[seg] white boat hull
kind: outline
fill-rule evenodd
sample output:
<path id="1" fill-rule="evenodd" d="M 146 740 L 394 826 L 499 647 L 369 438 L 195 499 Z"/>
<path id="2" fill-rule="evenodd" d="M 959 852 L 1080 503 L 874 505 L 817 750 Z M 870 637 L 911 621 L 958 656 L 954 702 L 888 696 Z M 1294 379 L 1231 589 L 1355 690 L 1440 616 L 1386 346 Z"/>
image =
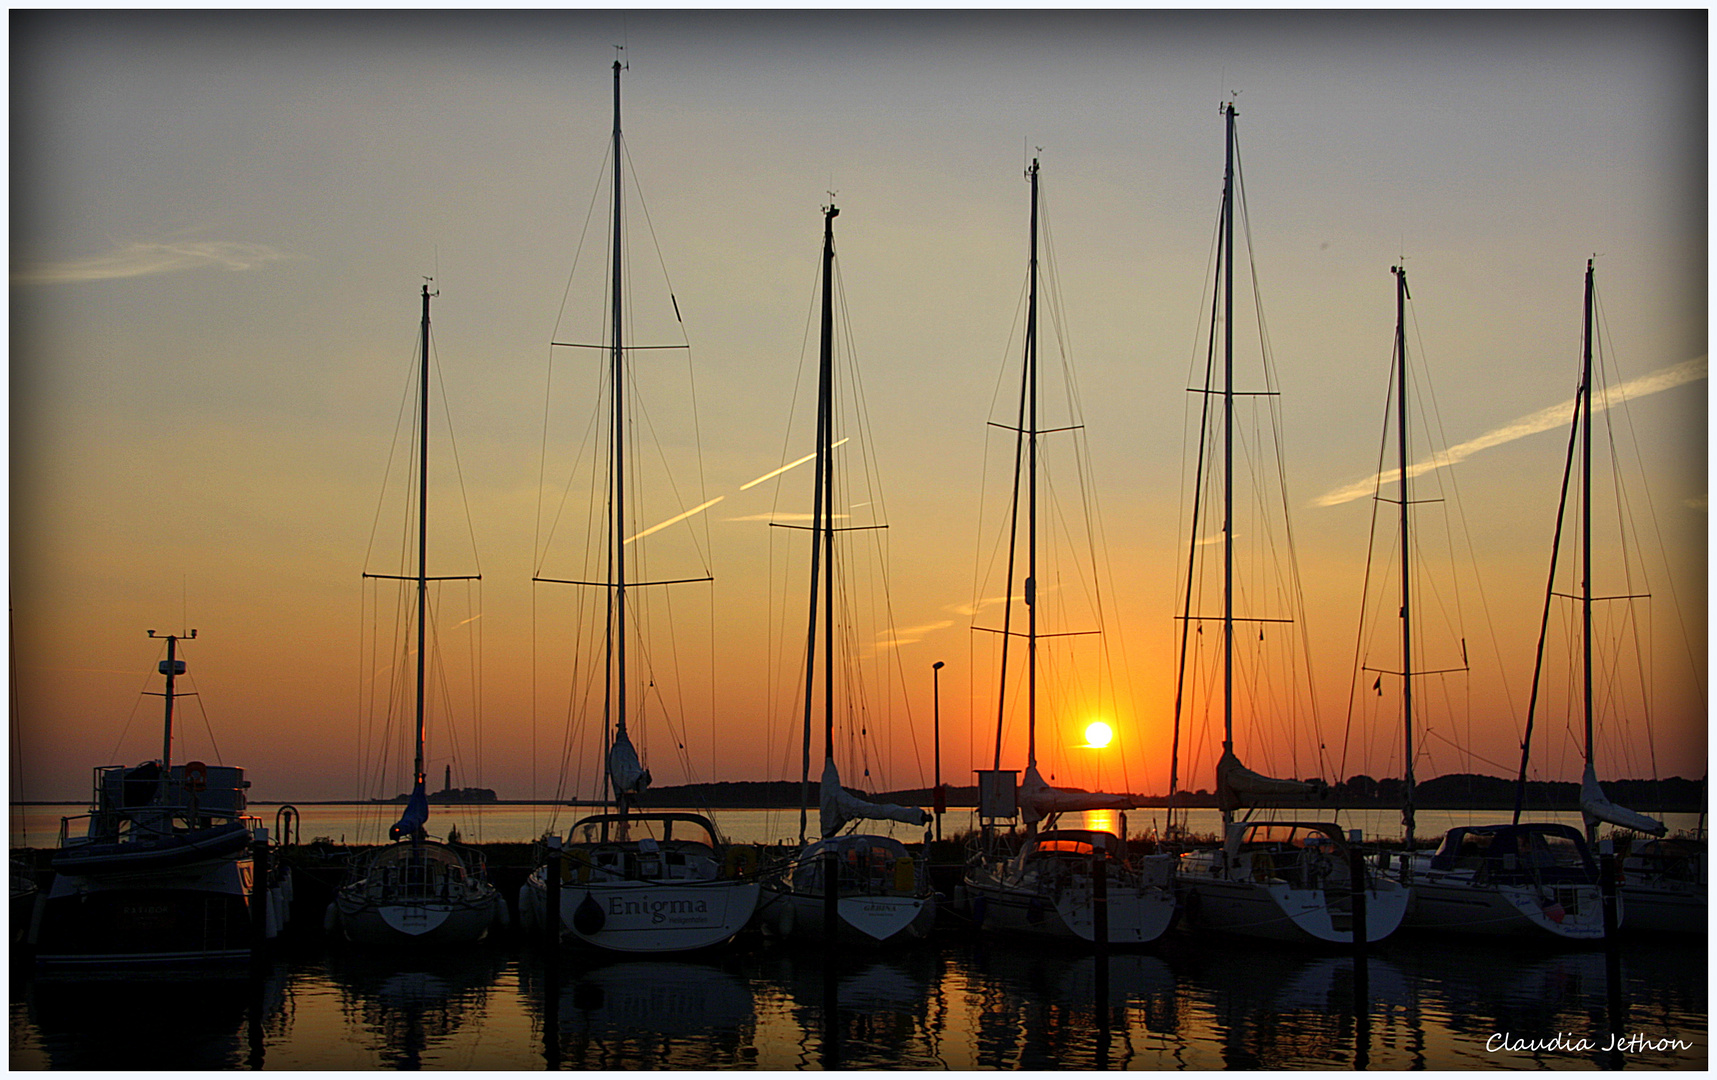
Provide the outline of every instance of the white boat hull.
<path id="1" fill-rule="evenodd" d="M 558 920 L 560 940 L 619 953 L 640 954 L 685 952 L 724 944 L 743 929 L 756 911 L 761 887 L 754 882 L 724 880 L 662 882 L 623 880 L 610 882 L 565 883 L 560 890 Z M 547 905 L 547 884 L 541 867 L 530 875 L 520 894 L 521 921 L 527 932 L 541 932 Z"/>
<path id="2" fill-rule="evenodd" d="M 1182 855 L 1177 879 L 1188 924 L 1195 928 L 1270 940 L 1319 945 L 1351 945 L 1362 929 L 1365 942 L 1379 942 L 1401 927 L 1413 894 L 1399 882 L 1382 874 L 1365 874 L 1363 929 L 1355 925 L 1356 900 L 1349 871 L 1349 848 L 1334 846 L 1339 833 L 1326 823 L 1284 823 L 1233 826 L 1226 847 L 1192 852 Z"/>
<path id="3" fill-rule="evenodd" d="M 1343 890 L 1297 888 L 1281 882 L 1259 882 L 1190 875 L 1183 870 L 1181 881 L 1184 908 L 1188 924 L 1194 928 L 1303 944 L 1351 945 L 1355 938 L 1350 896 Z M 1365 941 L 1372 944 L 1388 937 L 1401 925 L 1411 894 L 1394 881 L 1381 880 L 1365 890 Z"/>
<path id="4" fill-rule="evenodd" d="M 1620 893 L 1621 903 L 1626 912 L 1626 930 L 1653 933 L 1708 934 L 1708 909 L 1705 883 L 1671 880 L 1645 880 L 1637 882 L 1631 879 L 1623 883 Z"/>
<path id="5" fill-rule="evenodd" d="M 1601 941 L 1604 935 L 1601 892 L 1595 885 L 1558 886 L 1553 890 L 1534 885 L 1480 883 L 1462 872 L 1439 874 L 1434 871 L 1415 876 L 1411 884 L 1414 898 L 1405 923 L 1408 928 L 1479 936 L 1520 937 L 1545 941 Z"/>
<path id="6" fill-rule="evenodd" d="M 854 895 L 837 897 L 838 933 L 840 939 L 874 944 L 899 940 L 919 940 L 927 937 L 934 922 L 935 901 L 933 896 Z M 760 898 L 759 919 L 763 932 L 776 936 L 822 940 L 826 935 L 825 921 L 826 903 L 824 896 L 766 889 Z"/>
<path id="7" fill-rule="evenodd" d="M 347 942 L 368 946 L 406 945 L 415 943 L 456 945 L 477 943 L 505 922 L 504 903 L 499 895 L 492 892 L 486 897 L 462 902 L 440 901 L 405 901 L 377 903 L 338 894 L 332 906 L 333 927 Z"/>
<path id="8" fill-rule="evenodd" d="M 1069 886 L 1050 892 L 1010 885 L 1006 882 L 967 880 L 974 921 L 987 930 L 1047 938 L 1092 943 L 1097 939 L 1095 906 L 1089 886 Z M 1176 896 L 1169 889 L 1151 886 L 1134 889 L 1111 883 L 1108 888 L 1107 943 L 1120 946 L 1146 945 L 1161 938 L 1172 925 L 1176 912 Z"/>

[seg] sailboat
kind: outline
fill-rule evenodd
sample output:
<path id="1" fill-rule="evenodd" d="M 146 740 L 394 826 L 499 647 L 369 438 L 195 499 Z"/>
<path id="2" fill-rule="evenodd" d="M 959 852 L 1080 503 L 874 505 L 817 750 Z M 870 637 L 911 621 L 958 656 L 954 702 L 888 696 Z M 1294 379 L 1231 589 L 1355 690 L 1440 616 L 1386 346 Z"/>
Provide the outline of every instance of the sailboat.
<path id="1" fill-rule="evenodd" d="M 627 360 L 622 230 L 622 140 L 620 101 L 621 61 L 614 61 L 611 338 L 604 348 L 609 355 L 611 422 L 607 483 L 606 581 L 561 583 L 598 587 L 607 593 L 605 630 L 604 716 L 603 794 L 611 794 L 615 810 L 583 817 L 571 826 L 558 855 L 533 870 L 518 894 L 521 923 L 528 932 L 556 926 L 559 940 L 622 953 L 674 953 L 723 944 L 744 928 L 755 913 L 760 889 L 756 881 L 734 872 L 716 824 L 700 813 L 639 810 L 635 804 L 653 780 L 629 734 L 628 589 L 668 583 L 630 580 L 627 575 L 628 529 Z"/>
<path id="2" fill-rule="evenodd" d="M 194 761 L 172 763 L 175 702 L 182 696 L 175 683 L 188 669 L 178 654 L 179 643 L 197 637 L 194 629 L 186 635 L 164 635 L 168 656 L 158 664 L 165 681 L 162 755 L 133 767 L 113 765 L 96 768 L 89 814 L 62 819 L 59 851 L 51 858 L 55 877 L 40 905 L 31 935 L 39 964 L 62 969 L 139 964 L 191 964 L 245 959 L 284 928 L 293 894 L 289 869 L 256 859 L 269 837 L 259 818 L 245 815 L 248 782 L 241 768 Z"/>
<path id="3" fill-rule="evenodd" d="M 765 933 L 824 939 L 831 933 L 863 944 L 924 938 L 934 922 L 935 897 L 925 864 L 894 837 L 841 831 L 850 822 L 885 819 L 923 827 L 930 820 L 922 808 L 875 803 L 844 788 L 834 756 L 836 684 L 835 643 L 835 486 L 833 453 L 836 446 L 834 398 L 834 219 L 840 212 L 832 203 L 824 209 L 823 278 L 810 578 L 810 612 L 806 653 L 804 734 L 808 767 L 817 662 L 819 607 L 822 615 L 824 764 L 819 787 L 819 840 L 803 845 L 797 855 L 766 882 L 758 913 Z M 831 906 L 838 921 L 833 929 L 827 924 Z"/>
<path id="4" fill-rule="evenodd" d="M 1588 846 L 1597 846 L 1599 824 L 1608 824 L 1627 831 L 1622 841 L 1621 892 L 1623 920 L 1628 929 L 1649 932 L 1707 933 L 1707 857 L 1705 841 L 1686 837 L 1667 838 L 1667 828 L 1661 821 L 1611 802 L 1597 779 L 1594 731 L 1594 670 L 1593 619 L 1592 570 L 1592 423 L 1595 388 L 1592 363 L 1594 325 L 1595 275 L 1593 260 L 1588 260 L 1585 288 L 1581 394 L 1574 426 L 1579 435 L 1582 520 L 1580 590 L 1584 767 L 1579 799 Z"/>
<path id="5" fill-rule="evenodd" d="M 1410 856 L 1402 869 L 1411 880 L 1417 898 L 1408 918 L 1409 927 L 1447 933 L 1510 937 L 1547 941 L 1596 941 L 1604 936 L 1602 901 L 1597 865 L 1586 837 L 1568 824 L 1520 820 L 1534 717 L 1529 713 L 1518 780 L 1515 812 L 1510 823 L 1451 828 L 1434 854 Z M 1584 432 L 1589 440 L 1592 278 L 1588 262 L 1584 359 L 1571 434 L 1568 462 L 1549 577 L 1554 582 L 1567 494 L 1567 478 L 1574 464 L 1575 437 Z M 1590 639 L 1586 643 L 1587 765 L 1581 801 L 1613 817 L 1655 827 L 1658 836 L 1662 825 L 1607 802 L 1596 782 L 1591 763 Z M 1586 550 L 1583 603 L 1588 631 L 1590 626 L 1589 442 L 1585 468 Z M 1541 631 L 1531 702 L 1536 710 L 1545 639 Z M 1553 593 L 1547 594 L 1543 624 L 1547 627 Z"/>
<path id="6" fill-rule="evenodd" d="M 391 843 L 376 850 L 355 867 L 350 879 L 338 889 L 324 917 L 325 928 L 352 943 L 370 946 L 409 945 L 462 945 L 481 941 L 493 928 L 506 924 L 506 904 L 487 877 L 484 856 L 476 849 L 458 847 L 428 837 L 425 828 L 429 815 L 425 767 L 425 727 L 428 599 L 427 538 L 430 356 L 430 299 L 436 295 L 425 281 L 421 296 L 421 352 L 419 408 L 417 573 L 409 579 L 388 575 L 364 575 L 416 582 L 416 674 L 414 782 L 401 818 L 388 830 Z"/>
<path id="7" fill-rule="evenodd" d="M 1225 103 L 1226 162 L 1220 238 L 1223 345 L 1223 385 L 1219 396 L 1207 385 L 1204 392 L 1207 425 L 1212 398 L 1221 400 L 1223 445 L 1222 702 L 1224 736 L 1215 782 L 1224 824 L 1221 846 L 1191 850 L 1181 856 L 1177 879 L 1187 920 L 1193 927 L 1298 943 L 1327 944 L 1382 940 L 1399 926 L 1409 898 L 1408 890 L 1392 879 L 1370 872 L 1350 856 L 1349 839 L 1333 822 L 1310 820 L 1262 821 L 1235 818 L 1235 811 L 1264 799 L 1311 794 L 1318 786 L 1310 782 L 1272 778 L 1245 767 L 1234 746 L 1235 681 L 1234 490 L 1234 245 L 1238 187 L 1234 105 Z M 1190 571 L 1183 635 L 1197 619 L 1190 608 L 1194 585 Z M 1194 560 L 1200 547 L 1196 507 L 1191 536 Z M 1363 890 L 1364 924 L 1358 922 L 1355 898 Z M 1365 880 L 1356 883 L 1351 875 L 1358 864 Z M 1183 654 L 1181 682 L 1187 679 Z"/>
<path id="8" fill-rule="evenodd" d="M 1040 429 L 1038 402 L 1039 162 L 1034 158 L 1026 174 L 1032 188 L 1024 368 L 1015 461 L 1012 534 L 1017 539 L 1021 480 L 1026 484 L 1026 561 L 1022 592 L 1027 616 L 1026 653 L 1027 766 L 1017 788 L 1000 768 L 1000 712 L 995 768 L 980 773 L 980 821 L 1022 816 L 1028 831 L 1016 851 L 998 843 L 988 830 L 969 856 L 963 885 L 975 919 L 984 929 L 1057 939 L 1139 946 L 1159 939 L 1174 921 L 1173 859 L 1165 856 L 1129 857 L 1124 811 L 1137 805 L 1131 795 L 1079 791 L 1053 786 L 1042 777 L 1037 758 L 1039 607 L 1043 597 L 1038 587 L 1038 502 Z M 1056 828 L 1059 815 L 1093 810 L 1118 811 L 1119 833 L 1096 828 Z M 1012 634 L 1006 626 L 1002 632 L 1002 697 L 1005 710 L 1006 662 Z M 1010 548 L 1008 596 L 1016 596 Z"/>

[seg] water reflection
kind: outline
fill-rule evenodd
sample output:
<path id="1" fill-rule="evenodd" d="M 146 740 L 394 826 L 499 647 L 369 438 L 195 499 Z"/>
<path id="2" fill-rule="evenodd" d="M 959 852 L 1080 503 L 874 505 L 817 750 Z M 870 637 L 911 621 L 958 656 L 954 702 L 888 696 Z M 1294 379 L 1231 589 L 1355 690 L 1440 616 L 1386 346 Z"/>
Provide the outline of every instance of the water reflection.
<path id="1" fill-rule="evenodd" d="M 552 960 L 524 942 L 422 958 L 307 947 L 278 957 L 259 980 L 61 980 L 13 974 L 11 1067 L 109 1071 L 113 1069 L 647 1069 L 1381 1069 L 1658 1067 L 1701 1068 L 1706 1062 L 1706 962 L 1703 949 L 1632 943 L 1621 960 L 1626 1032 L 1690 1042 L 1690 1048 L 1626 1053 L 1486 1050 L 1491 1036 L 1606 1040 L 1610 1025 L 1604 955 L 1599 951 L 1521 952 L 1411 937 L 1374 950 L 1362 972 L 1348 955 L 1293 951 L 1177 934 L 1156 950 L 1099 957 L 1028 943 L 948 935 L 919 948 L 838 954 L 759 942 L 700 958 L 620 961 L 569 952 Z"/>
<path id="2" fill-rule="evenodd" d="M 340 1009 L 349 1026 L 362 1033 L 357 1040 L 359 1047 L 371 1053 L 375 1066 L 415 1070 L 430 1065 L 446 1065 L 446 1045 L 467 1026 L 480 1026 L 485 1022 L 489 997 L 506 963 L 502 955 L 491 948 L 424 952 L 343 950 L 330 956 L 326 973 L 338 993 Z"/>
<path id="3" fill-rule="evenodd" d="M 37 1037 L 34 1045 L 20 1046 L 16 1022 L 13 1031 L 11 1066 L 15 1068 L 71 1069 L 80 1071 L 262 1068 L 267 1041 L 283 1032 L 282 1001 L 286 970 L 277 964 L 254 977 L 243 965 L 229 971 L 189 979 L 181 973 L 131 974 L 117 977 L 81 972 L 72 977 L 34 978 L 23 991 L 22 1008 Z M 13 1000 L 15 1016 L 20 999 L 15 987 Z"/>

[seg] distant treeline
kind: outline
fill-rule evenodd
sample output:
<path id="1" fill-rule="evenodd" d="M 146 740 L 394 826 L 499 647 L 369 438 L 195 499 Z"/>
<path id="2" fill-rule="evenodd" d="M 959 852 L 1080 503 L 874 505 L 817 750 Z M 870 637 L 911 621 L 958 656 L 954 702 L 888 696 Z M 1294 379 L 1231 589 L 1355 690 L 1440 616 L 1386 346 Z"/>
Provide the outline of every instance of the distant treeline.
<path id="1" fill-rule="evenodd" d="M 793 781 L 740 781 L 648 788 L 640 802 L 645 807 L 790 808 L 800 806 L 801 785 Z M 1416 782 L 1415 805 L 1424 809 L 1513 809 L 1516 793 L 1516 780 L 1460 772 Z M 1605 793 L 1616 803 L 1645 812 L 1702 812 L 1706 803 L 1706 782 L 1675 777 L 1661 780 L 1613 780 L 1604 783 Z M 1277 798 L 1270 805 L 1345 808 L 1394 808 L 1404 804 L 1404 780 L 1356 775 L 1315 795 Z M 1527 781 L 1524 804 L 1527 809 L 1567 811 L 1578 810 L 1579 784 L 1572 782 Z M 933 805 L 931 788 L 914 788 L 869 795 L 873 801 L 923 806 Z M 976 807 L 976 786 L 946 786 L 946 807 L 963 809 Z M 1178 793 L 1174 805 L 1193 808 L 1215 808 L 1216 794 L 1204 789 Z M 1166 796 L 1140 796 L 1143 806 L 1161 807 L 1169 804 Z M 808 801 L 815 807 L 819 797 L 819 783 L 808 784 Z"/>

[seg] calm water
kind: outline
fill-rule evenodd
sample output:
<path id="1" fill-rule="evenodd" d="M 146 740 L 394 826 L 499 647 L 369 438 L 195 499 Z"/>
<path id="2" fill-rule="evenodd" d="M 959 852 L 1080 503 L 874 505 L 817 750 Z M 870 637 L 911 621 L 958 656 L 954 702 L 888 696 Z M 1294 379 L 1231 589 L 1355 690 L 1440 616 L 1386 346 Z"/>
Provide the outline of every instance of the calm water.
<path id="1" fill-rule="evenodd" d="M 743 940 L 724 952 L 695 958 L 625 961 L 568 953 L 550 968 L 539 950 L 515 939 L 431 959 L 371 954 L 326 945 L 312 926 L 275 952 L 258 979 L 51 979 L 12 965 L 9 1063 L 15 1069 L 634 1069 L 638 1068 L 873 1069 L 1237 1068 L 1394 1069 L 1633 1067 L 1703 1069 L 1707 1063 L 1707 939 L 1629 943 L 1621 961 L 1625 1049 L 1611 1054 L 1603 953 L 1520 951 L 1416 937 L 1397 938 L 1375 948 L 1365 970 L 1369 1005 L 1358 1006 L 1351 958 L 1190 936 L 1178 930 L 1150 951 L 1098 959 L 1023 942 L 981 939 L 951 924 L 922 947 L 842 956 L 829 964 L 819 949 Z M 470 840 L 526 840 L 541 834 L 553 817 L 563 830 L 578 810 L 500 806 L 459 827 Z M 373 838 L 370 808 L 303 806 L 302 837 Z M 742 811 L 714 815 L 732 838 L 753 843 L 796 836 L 797 813 Z M 83 807 L 13 807 L 12 842 L 52 846 L 60 816 Z M 1398 814 L 1344 814 L 1344 823 L 1375 836 L 1399 835 Z M 1424 814 L 1422 832 L 1498 816 Z M 1129 814 L 1130 832 L 1151 828 L 1150 811 Z M 966 813 L 947 817 L 945 832 L 967 828 Z M 273 807 L 254 808 L 272 827 Z"/>
<path id="2" fill-rule="evenodd" d="M 754 942 L 699 959 L 615 961 L 569 954 L 551 971 L 537 952 L 513 942 L 418 961 L 301 944 L 274 958 L 260 979 L 154 982 L 35 978 L 13 971 L 9 1061 L 13 1069 L 627 1069 L 661 1068 L 820 1069 L 1192 1069 L 1706 1068 L 1705 946 L 1633 945 L 1622 963 L 1628 1032 L 1650 1044 L 1607 1055 L 1605 957 L 1596 952 L 1501 954 L 1494 949 L 1398 940 L 1379 948 L 1367 967 L 1371 1004 L 1360 1024 L 1350 958 L 1191 940 L 1176 934 L 1151 953 L 1113 955 L 1103 968 L 1095 957 L 949 933 L 922 948 L 824 961 L 821 951 Z M 1654 1048 L 1672 1038 L 1685 1048 Z"/>

